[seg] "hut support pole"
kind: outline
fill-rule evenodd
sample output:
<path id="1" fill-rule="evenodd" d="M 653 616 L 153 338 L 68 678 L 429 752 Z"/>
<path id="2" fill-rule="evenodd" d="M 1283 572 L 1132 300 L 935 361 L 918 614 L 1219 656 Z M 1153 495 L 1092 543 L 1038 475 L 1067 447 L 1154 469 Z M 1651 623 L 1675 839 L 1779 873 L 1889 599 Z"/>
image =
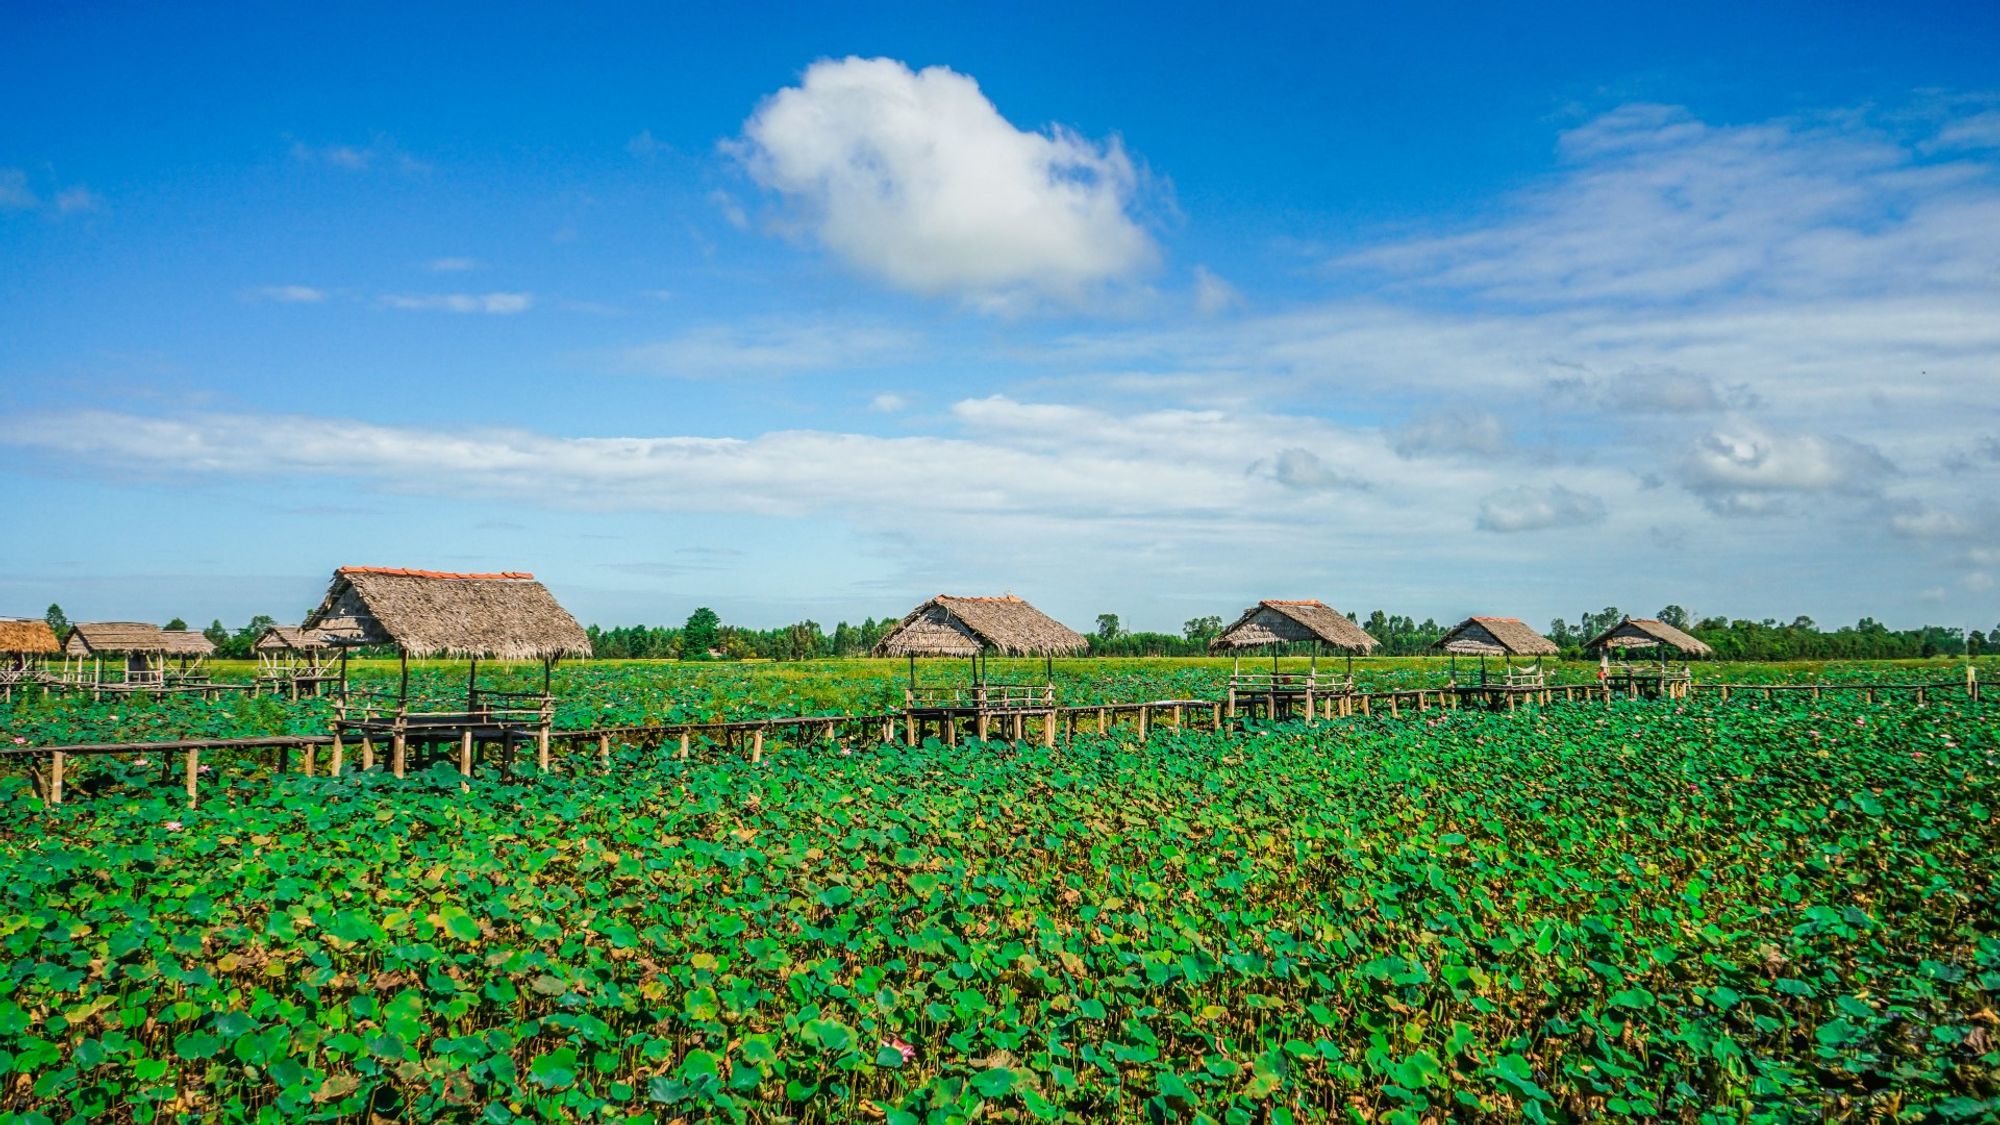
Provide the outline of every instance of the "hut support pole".
<path id="1" fill-rule="evenodd" d="M 537 729 L 537 760 L 539 773 L 547 773 L 550 769 L 550 753 L 551 731 L 549 726 L 543 725 Z"/>
<path id="2" fill-rule="evenodd" d="M 468 778 L 472 775 L 473 765 L 473 732 L 468 728 L 461 734 L 459 762 L 461 775 Z"/>
<path id="3" fill-rule="evenodd" d="M 406 776 L 407 747 L 406 737 L 400 727 L 392 734 L 391 747 L 391 767 L 393 776 L 400 780 Z"/>
<path id="4" fill-rule="evenodd" d="M 362 768 L 363 772 L 372 771 L 375 767 L 375 751 L 372 737 L 364 735 L 362 742 Z"/>
<path id="5" fill-rule="evenodd" d="M 754 764 L 761 763 L 763 756 L 763 750 L 765 730 L 760 726 L 752 732 L 751 762 Z"/>
<path id="6" fill-rule="evenodd" d="M 340 733 L 337 729 L 334 733 L 329 766 L 329 776 L 336 777 L 341 775 L 344 764 L 344 744 Z"/>
<path id="7" fill-rule="evenodd" d="M 399 648 L 400 685 L 399 690 L 399 709 L 407 707 L 409 684 L 408 654 L 406 650 Z"/>
<path id="8" fill-rule="evenodd" d="M 191 810 L 197 806 L 197 782 L 199 770 L 199 749 L 190 749 L 185 753 L 184 780 L 188 806 Z"/>
<path id="9" fill-rule="evenodd" d="M 1046 713 L 1043 728 L 1043 743 L 1046 748 L 1053 748 L 1056 743 L 1056 729 L 1058 714 L 1053 710 Z"/>
<path id="10" fill-rule="evenodd" d="M 906 745 L 913 748 L 918 745 L 918 728 L 917 719 L 914 712 L 906 711 L 905 716 L 905 723 Z"/>

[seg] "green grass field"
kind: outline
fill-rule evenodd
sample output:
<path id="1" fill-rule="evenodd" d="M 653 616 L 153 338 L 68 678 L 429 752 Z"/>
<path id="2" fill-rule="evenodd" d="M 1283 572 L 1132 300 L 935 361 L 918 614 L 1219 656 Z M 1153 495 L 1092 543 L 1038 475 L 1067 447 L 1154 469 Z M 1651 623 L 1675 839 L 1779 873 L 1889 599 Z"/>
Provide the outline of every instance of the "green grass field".
<path id="1" fill-rule="evenodd" d="M 2000 1113 L 2000 761 L 1993 718 L 1950 698 L 1921 709 L 1828 698 L 1632 703 L 1383 718 L 1017 746 L 794 748 L 753 763 L 717 753 L 682 762 L 621 746 L 611 769 L 526 775 L 306 778 L 219 770 L 197 811 L 151 765 L 96 761 L 102 786 L 50 811 L 14 776 L 0 783 L 0 1120 L 428 1121 L 433 1120 L 1096 1121 L 1992 1119 Z M 669 719 L 714 704 L 746 710 L 869 705 L 898 682 L 899 664 L 844 662 L 809 666 L 573 666 L 565 714 Z M 83 706 L 71 698 L 5 713 L 38 740 L 311 725 L 315 711 L 268 700 Z M 1227 673 L 1219 661 L 1061 664 L 1065 692 L 1121 698 L 1192 693 Z M 1727 669 L 1730 678 L 1948 679 L 1957 666 Z M 1436 662 L 1380 662 L 1377 683 L 1438 674 Z"/>

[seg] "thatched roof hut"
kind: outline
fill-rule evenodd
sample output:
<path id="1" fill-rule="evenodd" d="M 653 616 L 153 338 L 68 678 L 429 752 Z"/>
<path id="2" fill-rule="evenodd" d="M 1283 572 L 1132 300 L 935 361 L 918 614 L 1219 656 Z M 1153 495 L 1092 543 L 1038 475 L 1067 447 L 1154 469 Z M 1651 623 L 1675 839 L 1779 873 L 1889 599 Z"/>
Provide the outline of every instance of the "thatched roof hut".
<path id="1" fill-rule="evenodd" d="M 282 652 L 305 653 L 328 651 L 335 647 L 332 638 L 323 631 L 306 629 L 299 626 L 273 625 L 266 628 L 253 645 L 253 650 L 259 653 L 275 653 Z"/>
<path id="2" fill-rule="evenodd" d="M 169 655 L 190 658 L 204 658 L 213 654 L 216 647 L 207 636 L 200 632 L 181 630 L 162 630 L 161 635 L 166 643 L 165 652 Z"/>
<path id="3" fill-rule="evenodd" d="M 1455 655 L 1502 656 L 1522 656 L 1559 655 L 1561 649 L 1554 642 L 1536 632 L 1518 618 L 1473 616 L 1467 619 L 1447 632 L 1435 645 L 1436 649 Z"/>
<path id="4" fill-rule="evenodd" d="M 1239 650 L 1287 643 L 1314 642 L 1342 652 L 1366 654 L 1378 646 L 1377 640 L 1344 615 L 1317 600 L 1287 600 L 1267 599 L 1245 610 L 1241 616 L 1210 642 L 1210 649 Z"/>
<path id="5" fill-rule="evenodd" d="M 53 631 L 45 620 L 0 618 L 0 653 L 12 655 L 51 655 L 61 651 L 61 646 Z"/>
<path id="6" fill-rule="evenodd" d="M 1040 656 L 1069 655 L 1087 651 L 1089 640 L 1012 595 L 993 597 L 959 597 L 939 595 L 918 606 L 883 638 L 874 651 L 878 656 L 975 657 L 987 652 L 1013 656 Z"/>
<path id="7" fill-rule="evenodd" d="M 1685 656 L 1706 658 L 1715 655 L 1710 646 L 1682 630 L 1657 620 L 1628 617 L 1586 642 L 1583 647 L 1587 652 L 1608 649 L 1647 649 L 1659 647 L 1670 648 Z"/>
<path id="8" fill-rule="evenodd" d="M 168 652 L 171 643 L 162 629 L 154 624 L 136 622 L 97 622 L 74 624 L 62 650 L 66 656 L 79 658 L 110 654 L 155 654 Z"/>
<path id="9" fill-rule="evenodd" d="M 591 652 L 588 636 L 576 621 L 530 573 L 460 573 L 372 567 L 344 567 L 336 571 L 325 598 L 300 628 L 324 633 L 336 647 L 390 646 L 414 657 L 445 656 L 551 661 L 564 656 L 588 657 Z"/>

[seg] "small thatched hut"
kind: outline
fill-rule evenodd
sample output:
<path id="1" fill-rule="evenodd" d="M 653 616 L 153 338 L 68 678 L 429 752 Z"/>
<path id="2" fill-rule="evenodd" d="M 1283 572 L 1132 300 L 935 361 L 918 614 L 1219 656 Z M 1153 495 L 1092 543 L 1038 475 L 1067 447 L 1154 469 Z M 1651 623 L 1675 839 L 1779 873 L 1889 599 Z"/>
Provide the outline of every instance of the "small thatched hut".
<path id="1" fill-rule="evenodd" d="M 174 674 L 183 679 L 191 678 L 199 671 L 204 661 L 215 652 L 215 645 L 207 636 L 200 632 L 184 630 L 162 630 L 161 634 L 166 642 L 165 657 L 178 663 Z"/>
<path id="2" fill-rule="evenodd" d="M 337 679 L 330 672 L 336 650 L 329 636 L 323 632 L 296 626 L 273 625 L 266 628 L 252 646 L 259 665 L 257 678 L 259 685 L 269 684 L 274 691 L 289 694 L 295 698 L 302 692 L 315 695 L 323 683 Z"/>
<path id="3" fill-rule="evenodd" d="M 1274 713 L 1279 709 L 1278 695 L 1302 694 L 1308 697 L 1306 709 L 1309 718 L 1313 710 L 1312 696 L 1353 690 L 1352 657 L 1372 651 L 1379 643 L 1350 619 L 1316 599 L 1266 599 L 1251 607 L 1209 643 L 1211 651 L 1229 651 L 1238 655 L 1229 686 L 1232 715 L 1239 692 L 1265 695 Z M 1309 645 L 1313 661 L 1304 676 L 1279 673 L 1279 652 L 1292 645 Z M 1347 675 L 1322 682 L 1316 664 L 1322 648 L 1347 654 Z M 1241 652 L 1268 648 L 1273 659 L 1270 674 L 1243 674 L 1241 666 Z"/>
<path id="4" fill-rule="evenodd" d="M 64 643 L 65 680 L 85 687 L 114 683 L 157 686 L 163 683 L 163 658 L 173 644 L 162 629 L 152 624 L 136 622 L 94 622 L 74 624 Z M 104 660 L 107 656 L 121 658 L 122 670 L 118 681 L 107 681 L 104 677 Z"/>
<path id="5" fill-rule="evenodd" d="M 61 652 L 61 646 L 47 622 L 41 619 L 0 618 L 0 688 L 10 700 L 14 686 L 41 681 L 47 656 Z"/>
<path id="6" fill-rule="evenodd" d="M 564 656 L 588 657 L 591 650 L 586 632 L 533 575 L 523 572 L 463 573 L 375 567 L 343 567 L 336 571 L 324 599 L 299 628 L 321 636 L 342 655 L 342 693 L 346 690 L 345 664 L 347 653 L 356 648 L 380 647 L 397 649 L 402 662 L 401 704 L 408 703 L 408 659 L 441 656 L 469 658 L 468 708 L 479 710 L 478 661 L 482 658 L 542 661 L 545 698 L 552 664 Z"/>
<path id="7" fill-rule="evenodd" d="M 1503 656 L 1508 666 L 1506 684 L 1510 687 L 1540 687 L 1544 683 L 1539 661 L 1525 670 L 1516 671 L 1511 664 L 1515 656 L 1543 657 L 1560 655 L 1560 647 L 1517 618 L 1507 617 L 1475 616 L 1468 618 L 1447 632 L 1433 647 L 1453 657 L 1452 680 L 1456 683 L 1455 658 L 1460 655 L 1477 655 L 1480 659 L 1480 682 L 1483 687 L 1487 682 L 1485 659 L 1489 656 Z"/>
<path id="8" fill-rule="evenodd" d="M 965 657 L 971 662 L 974 694 L 965 698 L 967 705 L 1023 705 L 1053 701 L 1052 657 L 1088 651 L 1088 639 L 1042 613 L 1024 600 L 1011 594 L 995 597 L 963 597 L 939 595 L 919 605 L 886 634 L 874 650 L 877 656 L 909 658 L 910 688 L 905 700 L 913 705 L 948 702 L 916 688 L 915 661 L 917 657 Z M 990 655 L 1044 657 L 1048 683 L 1036 687 L 1031 700 L 1025 685 L 1001 685 L 988 682 L 986 661 Z"/>

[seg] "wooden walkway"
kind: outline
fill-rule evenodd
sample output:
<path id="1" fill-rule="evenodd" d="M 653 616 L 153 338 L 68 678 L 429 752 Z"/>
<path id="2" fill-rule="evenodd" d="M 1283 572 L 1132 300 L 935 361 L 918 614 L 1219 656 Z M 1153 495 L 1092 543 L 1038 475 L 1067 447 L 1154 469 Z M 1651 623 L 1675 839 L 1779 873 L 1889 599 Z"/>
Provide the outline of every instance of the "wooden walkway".
<path id="1" fill-rule="evenodd" d="M 751 762 L 762 761 L 768 743 L 794 746 L 876 743 L 916 746 L 927 736 L 955 745 L 963 738 L 999 736 L 1011 742 L 1034 741 L 1050 747 L 1081 734 L 1107 735 L 1130 730 L 1142 742 L 1156 729 L 1219 729 L 1254 719 L 1269 720 L 1273 703 L 1262 696 L 1240 696 L 1233 702 L 1201 699 L 1170 699 L 980 712 L 966 707 L 941 716 L 938 710 L 826 714 L 672 724 L 624 725 L 553 731 L 540 742 L 537 765 L 542 773 L 552 769 L 550 743 L 566 746 L 571 755 L 593 754 L 600 768 L 610 768 L 613 745 L 672 752 L 675 759 L 688 760 L 698 747 L 746 754 Z M 318 774 L 320 753 L 325 751 L 327 776 L 349 772 L 349 745 L 334 733 L 141 742 L 0 747 L 0 759 L 28 759 L 36 788 L 49 806 L 63 803 L 70 759 L 130 755 L 151 766 L 149 755 L 159 755 L 164 778 L 172 755 L 179 755 L 190 808 L 198 802 L 201 755 L 208 752 L 269 752 L 277 775 L 291 772 L 295 753 L 306 777 Z M 1310 715 L 1300 715 L 1294 703 L 1277 704 L 1279 717 L 1312 724 L 1355 716 L 1400 717 L 1403 713 L 1468 707 L 1510 711 L 1530 704 L 1607 704 L 1632 697 L 1601 683 L 1576 683 L 1529 687 L 1462 685 L 1319 696 Z M 1902 699 L 1922 708 L 1934 697 L 1956 696 L 1978 705 L 1981 685 L 1970 668 L 1965 682 L 1841 684 L 1750 684 L 1694 683 L 1693 691 L 1717 696 L 1722 700 L 1862 694 L 1870 704 Z M 366 738 L 355 749 L 363 772 L 376 769 L 376 747 Z M 515 743 L 530 740 L 516 733 L 496 742 L 509 769 Z M 468 752 L 458 759 L 461 775 L 474 776 L 474 755 Z M 47 773 L 33 767 L 46 759 Z"/>

